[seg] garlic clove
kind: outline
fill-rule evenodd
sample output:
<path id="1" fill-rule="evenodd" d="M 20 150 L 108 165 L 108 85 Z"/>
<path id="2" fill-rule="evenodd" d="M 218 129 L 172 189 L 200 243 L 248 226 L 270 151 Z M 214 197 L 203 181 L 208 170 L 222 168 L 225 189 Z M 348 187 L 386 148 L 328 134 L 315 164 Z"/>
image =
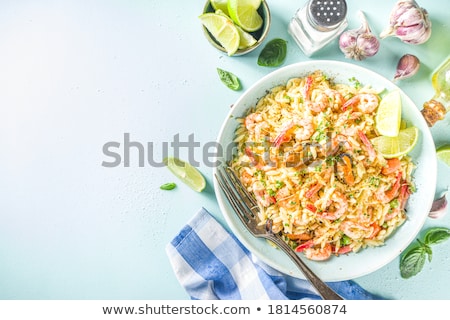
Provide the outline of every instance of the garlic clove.
<path id="1" fill-rule="evenodd" d="M 446 215 L 447 211 L 447 200 L 446 195 L 447 191 L 441 197 L 433 201 L 432 207 L 428 215 L 430 218 L 435 219 L 441 218 Z"/>
<path id="2" fill-rule="evenodd" d="M 396 72 L 394 77 L 394 81 L 411 77 L 416 74 L 420 67 L 420 61 L 415 55 L 409 54 L 404 54 L 399 60 L 397 66 Z"/>

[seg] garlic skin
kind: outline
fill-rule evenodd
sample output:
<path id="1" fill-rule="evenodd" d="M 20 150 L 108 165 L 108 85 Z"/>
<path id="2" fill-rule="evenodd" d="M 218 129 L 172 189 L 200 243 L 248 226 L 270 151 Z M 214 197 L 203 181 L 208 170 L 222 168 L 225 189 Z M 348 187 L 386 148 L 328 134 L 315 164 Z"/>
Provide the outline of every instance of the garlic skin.
<path id="1" fill-rule="evenodd" d="M 433 201 L 432 207 L 428 215 L 431 218 L 435 219 L 442 218 L 447 212 L 447 200 L 446 195 L 446 191 L 441 197 Z"/>
<path id="2" fill-rule="evenodd" d="M 420 67 L 420 61 L 415 55 L 409 54 L 404 54 L 399 60 L 397 66 L 396 72 L 394 76 L 394 81 L 411 77 L 417 73 Z"/>
<path id="3" fill-rule="evenodd" d="M 344 32 L 340 35 L 339 42 L 339 47 L 344 54 L 346 58 L 352 59 L 360 61 L 375 55 L 379 49 L 380 43 L 376 36 L 372 32 L 367 21 L 363 12 L 359 11 L 359 15 L 362 22 L 362 26 L 358 29 L 350 30 Z"/>
<path id="4" fill-rule="evenodd" d="M 431 37 L 432 24 L 428 17 L 428 13 L 425 9 L 420 7 L 415 0 L 399 0 L 391 11 L 390 20 L 390 25 L 380 34 L 380 38 L 383 39 L 390 36 L 398 37 L 403 42 L 415 45 L 421 44 L 427 41 Z"/>

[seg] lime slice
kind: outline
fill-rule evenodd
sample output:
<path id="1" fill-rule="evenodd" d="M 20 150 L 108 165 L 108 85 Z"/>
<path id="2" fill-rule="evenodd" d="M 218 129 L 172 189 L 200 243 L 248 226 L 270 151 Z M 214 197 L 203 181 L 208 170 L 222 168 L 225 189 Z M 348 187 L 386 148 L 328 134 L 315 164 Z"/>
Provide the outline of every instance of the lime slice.
<path id="1" fill-rule="evenodd" d="M 398 136 L 393 137 L 383 136 L 379 136 L 371 140 L 372 143 L 375 149 L 383 155 L 386 159 L 399 157 L 408 153 L 414 148 L 417 143 L 419 131 L 416 127 L 410 127 L 403 130 L 400 130 Z"/>
<path id="2" fill-rule="evenodd" d="M 228 0 L 211 0 L 211 4 L 214 10 L 220 10 L 224 12 L 224 14 L 229 15 L 228 12 L 228 7 L 227 9 L 228 4 Z"/>
<path id="3" fill-rule="evenodd" d="M 376 113 L 375 120 L 376 129 L 380 135 L 382 135 L 390 137 L 394 137 L 398 135 L 400 129 L 401 119 L 401 114 L 402 104 L 400 95 L 399 91 L 392 91 L 382 98 L 379 105 Z"/>
<path id="4" fill-rule="evenodd" d="M 261 28 L 263 24 L 263 20 L 257 11 L 257 6 L 255 9 L 255 0 L 228 0 L 228 11 L 231 18 L 235 23 L 241 27 L 244 31 L 251 32 L 255 31 Z"/>
<path id="5" fill-rule="evenodd" d="M 219 14 L 213 13 L 205 13 L 199 16 L 202 23 L 211 34 L 220 44 L 226 51 L 229 56 L 233 55 L 238 49 L 240 41 L 239 33 L 236 27 L 233 22 L 227 17 Z"/>
<path id="6" fill-rule="evenodd" d="M 450 166 L 450 145 L 446 145 L 439 147 L 437 150 L 437 158 L 443 162 L 447 165 Z"/>
<path id="7" fill-rule="evenodd" d="M 204 190 L 206 186 L 206 182 L 203 176 L 197 169 L 187 162 L 181 160 L 174 157 L 169 157 L 164 159 L 164 163 L 173 174 L 195 191 L 200 192 Z"/>
<path id="8" fill-rule="evenodd" d="M 257 41 L 251 34 L 245 31 L 240 27 L 236 25 L 235 25 L 238 31 L 240 38 L 240 42 L 238 48 L 239 49 L 244 49 L 254 45 Z M 215 13 L 226 17 L 232 21 L 231 18 L 228 17 L 225 12 L 220 9 L 217 9 Z"/>

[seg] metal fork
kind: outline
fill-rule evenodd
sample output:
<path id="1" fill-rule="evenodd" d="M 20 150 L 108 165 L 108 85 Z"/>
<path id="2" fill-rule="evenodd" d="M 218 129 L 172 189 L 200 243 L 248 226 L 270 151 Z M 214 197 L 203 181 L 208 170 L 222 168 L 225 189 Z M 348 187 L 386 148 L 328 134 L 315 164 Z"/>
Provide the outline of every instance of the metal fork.
<path id="1" fill-rule="evenodd" d="M 222 166 L 217 169 L 216 178 L 220 187 L 234 210 L 236 211 L 237 215 L 244 225 L 253 236 L 270 240 L 286 253 L 298 267 L 324 300 L 342 300 L 343 298 L 335 292 L 316 275 L 310 269 L 300 258 L 294 251 L 279 235 L 272 232 L 272 221 L 269 219 L 265 226 L 259 225 L 257 215 L 259 209 L 255 199 L 244 187 L 232 168 L 226 166 Z"/>

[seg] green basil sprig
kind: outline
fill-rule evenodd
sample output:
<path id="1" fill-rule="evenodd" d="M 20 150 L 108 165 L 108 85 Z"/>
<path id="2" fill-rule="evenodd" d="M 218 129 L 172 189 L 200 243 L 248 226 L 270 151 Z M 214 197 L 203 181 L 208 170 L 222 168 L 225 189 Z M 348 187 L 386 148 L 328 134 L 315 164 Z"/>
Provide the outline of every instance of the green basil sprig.
<path id="1" fill-rule="evenodd" d="M 228 71 L 218 68 L 217 67 L 217 71 L 219 75 L 221 81 L 229 88 L 235 91 L 237 91 L 241 89 L 241 84 L 239 78 L 232 73 Z"/>
<path id="2" fill-rule="evenodd" d="M 286 58 L 287 52 L 287 41 L 279 38 L 275 38 L 266 44 L 266 45 L 262 50 L 259 55 L 257 63 L 261 66 L 272 67 L 276 67 L 282 64 Z"/>
<path id="3" fill-rule="evenodd" d="M 441 227 L 436 227 L 428 230 L 425 235 L 423 242 L 417 239 L 418 245 L 413 247 L 403 254 L 400 260 L 400 271 L 402 278 L 406 279 L 412 277 L 416 275 L 422 270 L 426 260 L 427 256 L 430 263 L 432 259 L 432 250 L 431 246 L 436 244 L 441 243 L 450 238 L 450 229 Z"/>
<path id="4" fill-rule="evenodd" d="M 172 182 L 168 183 L 166 183 L 160 186 L 160 189 L 165 190 L 171 190 L 175 188 L 176 186 L 176 184 Z"/>

